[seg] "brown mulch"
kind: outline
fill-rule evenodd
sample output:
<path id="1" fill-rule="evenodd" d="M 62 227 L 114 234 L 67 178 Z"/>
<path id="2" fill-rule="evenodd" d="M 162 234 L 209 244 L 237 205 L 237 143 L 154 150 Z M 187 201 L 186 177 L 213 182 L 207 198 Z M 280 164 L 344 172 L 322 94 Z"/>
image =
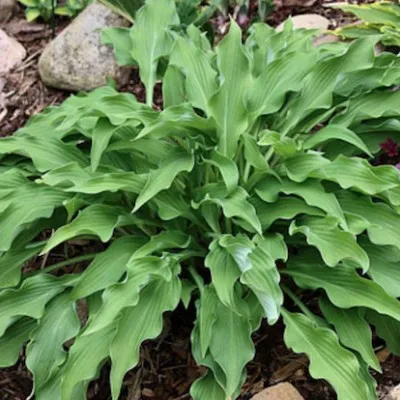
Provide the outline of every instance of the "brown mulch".
<path id="1" fill-rule="evenodd" d="M 165 328 L 163 333 L 157 340 L 145 343 L 141 352 L 140 366 L 127 374 L 121 399 L 126 400 L 151 399 L 158 400 L 179 400 L 190 399 L 188 392 L 191 383 L 205 371 L 196 365 L 190 353 L 190 334 L 195 313 L 193 304 L 188 311 L 181 308 L 165 317 Z M 19 67 L 7 76 L 0 78 L 0 136 L 8 136 L 24 125 L 29 117 L 41 111 L 47 106 L 59 104 L 69 96 L 68 92 L 47 88 L 41 83 L 37 69 L 37 62 L 45 46 L 52 38 L 52 32 L 49 26 L 42 23 L 29 24 L 25 22 L 22 9 L 12 20 L 0 27 L 20 42 L 27 50 L 27 57 Z M 255 360 L 248 364 L 248 377 L 242 392 L 241 400 L 246 400 L 269 385 L 284 381 L 290 381 L 296 386 L 306 400 L 332 400 L 337 397 L 325 382 L 311 379 L 307 370 L 307 359 L 300 355 L 296 355 L 287 350 L 282 340 L 283 325 L 279 324 L 273 327 L 263 324 L 261 328 L 254 336 L 257 352 Z M 313 12 L 323 15 L 329 19 L 332 27 L 342 25 L 354 19 L 350 16 L 322 5 L 333 1 L 287 0 L 278 0 L 282 3 L 273 14 L 269 16 L 267 22 L 275 27 L 289 16 Z M 24 353 L 15 367 L 0 370 L 0 400 L 26 400 L 32 389 L 32 382 L 30 374 L 24 366 Z M 383 365 L 383 374 L 377 377 L 382 398 L 392 387 L 400 382 L 400 359 L 385 353 L 381 343 L 376 342 Z M 93 400 L 107 400 L 111 398 L 108 381 L 109 368 L 106 364 L 97 380 L 90 385 L 88 399 Z M 133 72 L 131 81 L 121 90 L 133 92 L 139 100 L 143 100 L 144 91 L 137 74 Z M 56 18 L 56 30 L 57 34 L 68 24 L 68 20 Z M 70 258 L 84 251 L 78 247 L 68 248 Z M 49 264 L 60 260 L 48 260 Z M 226 20 L 222 19 L 220 24 L 225 24 Z M 37 260 L 40 266 L 43 260 Z M 257 11 L 253 8 L 254 16 Z"/>

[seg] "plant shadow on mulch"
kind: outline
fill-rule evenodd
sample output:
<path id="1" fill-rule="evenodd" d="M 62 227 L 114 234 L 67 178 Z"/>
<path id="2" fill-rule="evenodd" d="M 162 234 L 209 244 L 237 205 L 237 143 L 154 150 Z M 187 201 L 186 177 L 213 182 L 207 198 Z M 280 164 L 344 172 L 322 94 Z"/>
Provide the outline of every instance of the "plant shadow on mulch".
<path id="1" fill-rule="evenodd" d="M 147 342 L 142 346 L 140 365 L 126 375 L 121 400 L 153 399 L 158 400 L 179 400 L 190 399 L 188 392 L 192 382 L 204 373 L 204 368 L 196 366 L 190 351 L 190 335 L 195 314 L 194 304 L 187 311 L 181 306 L 173 313 L 166 315 L 164 331 L 157 340 Z M 41 23 L 27 24 L 21 9 L 11 21 L 0 27 L 23 44 L 27 51 L 27 57 L 21 66 L 5 77 L 0 77 L 0 136 L 8 136 L 24 125 L 30 116 L 42 111 L 46 106 L 59 104 L 70 95 L 68 92 L 47 88 L 40 81 L 37 69 L 37 62 L 45 46 L 53 38 L 50 27 Z M 311 379 L 307 371 L 307 358 L 288 351 L 283 342 L 283 327 L 281 322 L 271 328 L 264 322 L 260 330 L 253 335 L 256 346 L 256 357 L 248 366 L 248 378 L 244 386 L 240 400 L 247 400 L 265 387 L 283 381 L 290 381 L 296 386 L 306 400 L 332 400 L 337 398 L 326 382 Z M 275 27 L 289 16 L 311 12 L 326 16 L 334 27 L 352 21 L 353 17 L 344 14 L 337 10 L 326 8 L 321 4 L 335 1 L 288 0 L 292 5 L 284 7 L 285 1 L 281 0 L 284 4 L 266 20 Z M 24 352 L 14 367 L 0 370 L 0 400 L 24 400 L 30 395 L 32 388 L 32 379 L 24 364 Z M 380 398 L 384 398 L 389 389 L 400 382 L 400 359 L 389 354 L 377 340 L 375 346 L 383 367 L 383 374 L 377 376 Z M 109 364 L 105 364 L 96 380 L 89 385 L 88 400 L 110 400 L 110 390 L 108 381 Z M 144 101 L 144 90 L 135 70 L 130 82 L 120 90 L 134 93 L 140 101 Z M 92 250 L 86 246 L 69 246 L 68 251 L 70 257 Z M 57 18 L 56 30 L 57 34 L 68 24 L 68 20 Z M 42 260 L 37 260 L 27 268 L 39 269 L 41 265 Z M 161 94 L 156 101 L 156 107 L 162 107 Z M 66 254 L 60 254 L 56 259 L 47 261 L 61 261 Z M 257 9 L 253 6 L 250 20 L 256 15 Z M 225 19 L 214 23 L 227 24 Z M 86 264 L 81 264 L 73 268 L 82 268 Z"/>

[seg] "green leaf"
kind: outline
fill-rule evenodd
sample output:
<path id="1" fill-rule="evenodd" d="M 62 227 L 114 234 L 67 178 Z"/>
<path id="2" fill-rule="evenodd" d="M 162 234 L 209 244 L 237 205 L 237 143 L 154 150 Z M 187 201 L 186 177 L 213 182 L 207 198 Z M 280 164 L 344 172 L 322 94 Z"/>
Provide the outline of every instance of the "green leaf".
<path id="1" fill-rule="evenodd" d="M 77 337 L 69 352 L 69 356 L 64 368 L 63 377 L 61 387 L 61 399 L 65 400 L 73 398 L 74 389 L 77 389 L 79 386 L 88 382 L 96 376 L 100 364 L 108 357 L 110 350 L 110 345 L 112 340 L 115 335 L 116 329 L 114 324 L 90 335 Z"/>
<path id="2" fill-rule="evenodd" d="M 213 285 L 221 303 L 234 310 L 236 307 L 234 303 L 234 286 L 236 282 L 241 274 L 241 272 L 232 256 L 219 244 L 217 239 L 210 244 L 209 250 L 210 250 L 205 259 L 205 266 L 210 269 L 212 278 Z"/>
<path id="3" fill-rule="evenodd" d="M 400 322 L 386 315 L 380 314 L 372 310 L 368 310 L 366 316 L 368 322 L 375 326 L 377 335 L 384 340 L 389 351 L 398 356 L 400 355 Z"/>
<path id="4" fill-rule="evenodd" d="M 115 12 L 121 15 L 128 20 L 133 23 L 135 20 L 135 16 L 138 9 L 144 4 L 144 0 L 101 0 L 99 1 L 108 7 Z"/>
<path id="5" fill-rule="evenodd" d="M 207 372 L 205 376 L 196 380 L 192 385 L 190 390 L 190 394 L 194 400 L 226 400 L 226 397 L 224 391 L 218 383 L 211 372 Z"/>
<path id="6" fill-rule="evenodd" d="M 367 253 L 358 245 L 356 240 L 352 234 L 341 230 L 337 225 L 337 220 L 331 217 L 319 218 L 305 217 L 296 222 L 292 222 L 289 229 L 289 235 L 300 233 L 306 236 L 307 241 L 310 245 L 314 246 L 320 251 L 322 258 L 327 265 L 334 268 L 340 261 L 348 259 L 352 260 L 361 268 L 366 272 L 369 267 L 369 259 Z"/>
<path id="7" fill-rule="evenodd" d="M 209 101 L 209 106 L 210 114 L 216 121 L 218 128 L 217 133 L 219 141 L 218 148 L 221 154 L 230 158 L 235 154 L 238 141 L 240 137 L 248 126 L 248 116 L 244 101 L 244 96 L 251 82 L 251 77 L 248 57 L 241 42 L 242 36 L 239 26 L 232 20 L 229 32 L 221 42 L 217 48 L 217 63 L 220 74 L 221 86 Z"/>
<path id="8" fill-rule="evenodd" d="M 37 327 L 30 335 L 30 342 L 27 348 L 27 352 L 26 365 L 33 374 L 35 389 L 44 385 L 52 376 L 56 371 L 58 367 L 62 365 L 67 358 L 67 353 L 63 350 L 63 346 L 66 341 L 72 338 L 79 332 L 81 324 L 75 309 L 75 304 L 70 298 L 70 292 L 64 292 L 52 300 L 47 306 L 44 314 Z"/>
<path id="9" fill-rule="evenodd" d="M 111 383 L 113 399 L 118 399 L 120 392 L 124 375 L 127 371 L 135 366 L 139 360 L 139 351 L 141 343 L 145 340 L 153 339 L 161 333 L 163 324 L 162 316 L 164 312 L 175 309 L 179 301 L 181 294 L 181 286 L 180 282 L 176 277 L 172 277 L 171 281 L 167 282 L 163 280 L 156 281 L 148 286 L 141 292 L 139 301 L 137 305 L 126 309 L 122 313 L 118 325 L 117 332 L 112 342 L 110 351 L 112 363 L 111 374 Z"/>
<path id="10" fill-rule="evenodd" d="M 297 353 L 306 353 L 310 360 L 309 372 L 312 377 L 316 379 L 325 379 L 332 385 L 336 392 L 339 400 L 345 400 L 350 398 L 356 400 L 363 400 L 367 399 L 368 388 L 365 382 L 360 376 L 360 367 L 356 357 L 353 353 L 347 350 L 340 345 L 337 337 L 333 331 L 325 327 L 319 326 L 307 316 L 282 310 L 284 321 L 286 327 L 284 335 L 284 339 L 287 346 Z"/>
<path id="11" fill-rule="evenodd" d="M 170 26 L 179 24 L 179 19 L 175 8 L 175 4 L 173 0 L 147 0 L 145 5 L 136 13 L 135 24 L 131 30 L 132 49 L 131 50 L 132 58 L 138 63 L 141 78 L 146 88 L 146 102 L 148 106 L 152 106 L 153 100 L 153 90 L 157 76 L 157 69 L 160 58 L 168 55 L 171 50 L 173 43 L 173 38 L 171 32 L 167 30 Z"/>
<path id="12" fill-rule="evenodd" d="M 370 241 L 375 244 L 380 245 L 393 245 L 400 249 L 400 233 L 398 229 L 398 225 L 400 221 L 400 215 L 389 206 L 383 203 L 372 202 L 370 197 L 359 195 L 352 192 L 339 192 L 337 196 L 343 210 L 347 213 L 361 218 L 363 222 L 363 227 L 367 230 Z"/>
<path id="13" fill-rule="evenodd" d="M 400 257 L 400 251 L 395 246 L 377 246 L 365 241 L 360 243 L 367 253 L 370 260 L 370 267 L 368 273 L 374 281 L 380 285 L 388 294 L 395 298 L 400 297 L 400 271 L 399 267 Z"/>
<path id="14" fill-rule="evenodd" d="M 141 191 L 136 201 L 133 212 L 135 212 L 157 194 L 163 190 L 170 188 L 173 182 L 179 173 L 184 171 L 188 172 L 191 171 L 194 165 L 194 156 L 181 149 L 172 152 L 166 159 L 161 162 L 159 169 L 153 170 L 149 173 L 146 184 Z"/>
<path id="15" fill-rule="evenodd" d="M 107 28 L 102 30 L 101 37 L 101 41 L 103 44 L 112 45 L 114 48 L 114 52 L 116 59 L 117 63 L 122 66 L 130 66 L 136 64 L 134 59 L 131 53 L 133 45 L 130 30 L 129 28 Z M 102 1 L 108 1 L 106 0 L 99 0 Z"/>
<path id="16" fill-rule="evenodd" d="M 21 270 L 25 262 L 29 260 L 33 257 L 39 253 L 43 245 L 33 245 L 32 247 L 22 248 L 18 246 L 9 250 L 0 257 L 0 287 L 5 288 L 15 286 L 19 283 L 21 276 Z"/>
<path id="17" fill-rule="evenodd" d="M 198 363 L 203 364 L 212 369 L 215 377 L 225 394 L 225 399 L 236 397 L 245 377 L 245 366 L 254 357 L 254 346 L 251 338 L 252 328 L 249 305 L 237 295 L 235 301 L 241 313 L 238 313 L 225 306 L 217 299 L 212 310 L 213 316 L 210 324 L 210 319 L 200 319 L 202 307 L 206 305 L 203 301 L 199 303 L 198 314 L 198 319 L 192 335 L 192 345 L 195 359 Z M 201 335 L 198 333 L 202 331 L 207 333 L 207 337 L 208 347 L 207 354 L 204 358 L 200 352 L 200 342 Z M 203 322 L 208 325 L 202 326 Z M 212 385 L 215 391 L 215 384 Z"/>
<path id="18" fill-rule="evenodd" d="M 280 219 L 291 220 L 297 215 L 302 214 L 317 216 L 324 216 L 324 214 L 317 208 L 309 206 L 301 199 L 294 197 L 287 197 L 281 198 L 275 203 L 266 203 L 254 197 L 251 201 L 255 208 L 263 229 L 264 230 L 268 229 L 276 221 Z"/>
<path id="19" fill-rule="evenodd" d="M 183 38 L 177 37 L 171 54 L 170 65 L 175 67 L 181 71 L 186 78 L 185 85 L 186 93 L 189 101 L 193 106 L 202 110 L 208 113 L 209 107 L 209 101 L 212 96 L 218 89 L 217 80 L 217 72 L 213 69 L 211 61 L 211 55 L 208 54 L 194 43 Z"/>
<path id="20" fill-rule="evenodd" d="M 32 22 L 40 16 L 41 14 L 40 10 L 37 8 L 27 8 L 25 11 L 25 15 L 28 22 Z"/>
<path id="21" fill-rule="evenodd" d="M 235 163 L 230 159 L 226 157 L 217 151 L 213 153 L 212 159 L 208 160 L 205 160 L 205 162 L 215 166 L 218 168 L 225 183 L 228 194 L 232 193 L 236 188 L 238 184 L 239 180 L 239 172 L 237 167 Z"/>
<path id="22" fill-rule="evenodd" d="M 63 291 L 68 282 L 73 280 L 74 276 L 68 276 L 64 278 L 57 278 L 50 275 L 40 274 L 39 275 L 25 279 L 19 288 L 15 289 L 7 289 L 0 292 L 0 312 L 1 318 L 4 318 L 16 316 L 26 316 L 38 319 L 42 317 L 46 303 L 59 293 Z"/>
<path id="23" fill-rule="evenodd" d="M 324 266 L 322 262 L 314 258 L 306 258 L 298 260 L 293 259 L 286 273 L 290 275 L 300 287 L 315 290 L 321 288 L 325 290 L 330 301 L 337 307 L 347 309 L 353 307 L 365 307 L 389 316 L 400 321 L 400 302 L 387 294 L 379 285 L 368 279 L 360 277 L 354 269 L 343 265 L 332 268 Z"/>
<path id="24" fill-rule="evenodd" d="M 267 202 L 276 202 L 279 198 L 278 194 L 283 193 L 287 195 L 295 195 L 304 199 L 309 206 L 320 208 L 327 213 L 327 215 L 337 218 L 344 229 L 348 226 L 343 212 L 337 199 L 333 193 L 326 192 L 323 186 L 317 180 L 309 179 L 301 183 L 294 182 L 287 179 L 277 180 L 273 177 L 269 177 L 263 179 L 256 187 L 255 191 L 261 199 Z M 278 203 L 276 207 L 280 207 Z"/>
<path id="25" fill-rule="evenodd" d="M 99 290 L 104 289 L 118 281 L 126 270 L 128 262 L 134 252 L 144 244 L 144 240 L 140 238 L 130 236 L 126 236 L 118 239 L 112 243 L 108 249 L 98 255 L 82 274 L 80 279 L 73 291 L 71 295 L 74 300 L 81 298 L 86 297 Z"/>
<path id="26" fill-rule="evenodd" d="M 261 233 L 261 225 L 254 208 L 247 200 L 248 195 L 246 191 L 240 186 L 232 193 L 228 195 L 227 191 L 223 185 L 215 185 L 210 188 L 205 195 L 205 197 L 198 203 L 192 203 L 192 207 L 197 209 L 201 204 L 209 202 L 219 205 L 222 209 L 226 218 L 237 218 L 244 221 L 248 225 L 251 230 Z"/>
<path id="27" fill-rule="evenodd" d="M 37 322 L 31 318 L 24 317 L 19 319 L 10 326 L 2 337 L 0 337 L 0 367 L 4 368 L 12 366 L 17 362 L 20 356 L 20 352 L 23 345 L 29 338 L 30 333 L 35 327 Z"/>
<path id="28" fill-rule="evenodd" d="M 58 245 L 72 238 L 84 235 L 92 235 L 97 236 L 104 242 L 108 242 L 111 238 L 114 230 L 123 214 L 121 209 L 115 207 L 99 204 L 95 204 L 86 208 L 69 224 L 62 227 L 56 231 L 47 243 L 41 254 L 45 254 Z M 95 225 L 93 225 L 93 221 L 97 221 Z"/>
<path id="29" fill-rule="evenodd" d="M 372 346 L 372 334 L 369 325 L 364 318 L 363 312 L 358 308 L 344 309 L 338 308 L 331 304 L 326 298 L 322 298 L 319 303 L 326 320 L 334 326 L 340 341 L 343 345 L 350 349 L 357 351 L 361 356 L 367 365 L 379 372 L 381 372 L 381 368 Z"/>
<path id="30" fill-rule="evenodd" d="M 357 134 L 350 130 L 346 128 L 339 125 L 330 124 L 317 132 L 305 140 L 303 145 L 303 149 L 308 150 L 327 142 L 334 140 L 341 140 L 349 143 L 353 145 L 371 157 L 372 155 L 367 147 Z"/>

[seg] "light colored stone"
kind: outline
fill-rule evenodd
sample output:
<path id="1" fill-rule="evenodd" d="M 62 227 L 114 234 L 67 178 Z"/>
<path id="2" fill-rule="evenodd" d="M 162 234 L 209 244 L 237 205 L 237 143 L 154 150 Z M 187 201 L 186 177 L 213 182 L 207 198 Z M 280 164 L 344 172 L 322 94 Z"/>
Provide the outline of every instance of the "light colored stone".
<path id="1" fill-rule="evenodd" d="M 331 22 L 326 18 L 317 14 L 304 14 L 302 15 L 293 16 L 292 19 L 293 27 L 296 29 L 314 29 L 327 30 Z M 284 23 L 281 23 L 276 30 L 281 32 L 283 29 Z"/>
<path id="2" fill-rule="evenodd" d="M 313 41 L 314 46 L 318 46 L 333 43 L 338 42 L 340 41 L 340 37 L 336 36 L 338 35 L 328 34 L 324 34 L 315 38 Z"/>
<path id="3" fill-rule="evenodd" d="M 281 383 L 277 385 L 267 388 L 253 397 L 252 400 L 304 400 L 303 398 L 294 386 L 287 382 Z"/>
<path id="4" fill-rule="evenodd" d="M 5 22 L 10 19 L 13 14 L 16 7 L 16 5 L 15 0 L 0 0 L 0 23 Z"/>
<path id="5" fill-rule="evenodd" d="M 400 400 L 400 385 L 399 385 L 392 389 L 388 395 L 385 400 Z"/>
<path id="6" fill-rule="evenodd" d="M 46 47 L 39 61 L 39 70 L 42 80 L 46 85 L 71 91 L 88 91 L 105 84 L 109 77 L 115 79 L 119 84 L 127 81 L 130 71 L 122 68 L 116 64 L 112 48 L 101 44 L 100 40 L 101 30 L 107 27 L 119 27 L 128 25 L 126 20 L 112 12 L 104 6 L 98 3 L 94 3 L 89 6 L 57 37 Z"/>
<path id="7" fill-rule="evenodd" d="M 14 68 L 18 66 L 26 56 L 26 51 L 22 45 L 18 41 L 13 38 L 9 37 L 4 31 L 0 29 L 0 76 L 4 76 L 6 74 Z"/>

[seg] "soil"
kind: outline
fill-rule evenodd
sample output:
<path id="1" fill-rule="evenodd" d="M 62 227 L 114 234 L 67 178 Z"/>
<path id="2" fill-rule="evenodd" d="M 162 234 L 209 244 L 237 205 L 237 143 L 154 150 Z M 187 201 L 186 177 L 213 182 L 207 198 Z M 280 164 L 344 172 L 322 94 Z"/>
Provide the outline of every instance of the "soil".
<path id="1" fill-rule="evenodd" d="M 193 303 L 188 310 L 181 308 L 165 317 L 165 329 L 157 340 L 145 343 L 142 347 L 140 366 L 126 375 L 121 399 L 126 400 L 152 399 L 167 400 L 178 400 L 191 399 L 187 393 L 192 382 L 204 373 L 204 368 L 196 366 L 190 352 L 190 334 L 195 313 Z M 27 51 L 27 57 L 23 63 L 8 75 L 0 78 L 0 136 L 10 135 L 25 124 L 29 117 L 41 111 L 47 106 L 60 104 L 70 93 L 45 87 L 40 80 L 37 68 L 37 62 L 45 46 L 52 38 L 52 29 L 44 23 L 27 23 L 21 8 L 12 20 L 0 27 L 23 44 Z M 248 364 L 248 378 L 242 390 L 241 400 L 247 400 L 267 386 L 284 381 L 291 381 L 306 400 L 332 400 L 337 398 L 328 384 L 323 381 L 314 380 L 309 376 L 307 368 L 308 361 L 306 357 L 294 354 L 287 350 L 282 340 L 283 327 L 280 323 L 272 327 L 264 323 L 261 328 L 254 336 L 257 351 L 255 360 Z M 329 19 L 333 28 L 353 21 L 353 17 L 323 5 L 335 1 L 310 0 L 276 0 L 277 7 L 267 20 L 270 25 L 276 26 L 289 16 L 307 13 L 321 14 Z M 14 367 L 0 370 L 0 400 L 26 400 L 32 391 L 31 375 L 24 365 L 24 352 Z M 400 384 L 400 359 L 391 355 L 377 340 L 374 344 L 383 367 L 383 374 L 376 376 L 381 400 L 394 385 Z M 98 379 L 89 386 L 88 400 L 110 400 L 110 391 L 108 381 L 109 365 L 105 365 Z M 122 90 L 134 93 L 140 101 L 144 101 L 144 90 L 135 70 L 130 81 Z M 86 243 L 78 243 L 67 248 L 69 256 L 73 257 L 89 250 Z M 228 21 L 225 17 L 214 20 L 218 33 L 223 34 Z M 56 35 L 70 22 L 61 18 L 56 18 Z M 251 2 L 250 13 L 244 27 L 257 15 L 257 8 Z M 65 254 L 60 254 L 52 260 L 47 260 L 49 264 L 62 260 Z M 30 270 L 44 267 L 36 261 L 29 266 Z M 162 107 L 161 94 L 156 101 L 156 107 Z M 73 268 L 84 268 L 86 264 L 82 263 Z M 65 268 L 61 273 L 72 271 Z"/>

